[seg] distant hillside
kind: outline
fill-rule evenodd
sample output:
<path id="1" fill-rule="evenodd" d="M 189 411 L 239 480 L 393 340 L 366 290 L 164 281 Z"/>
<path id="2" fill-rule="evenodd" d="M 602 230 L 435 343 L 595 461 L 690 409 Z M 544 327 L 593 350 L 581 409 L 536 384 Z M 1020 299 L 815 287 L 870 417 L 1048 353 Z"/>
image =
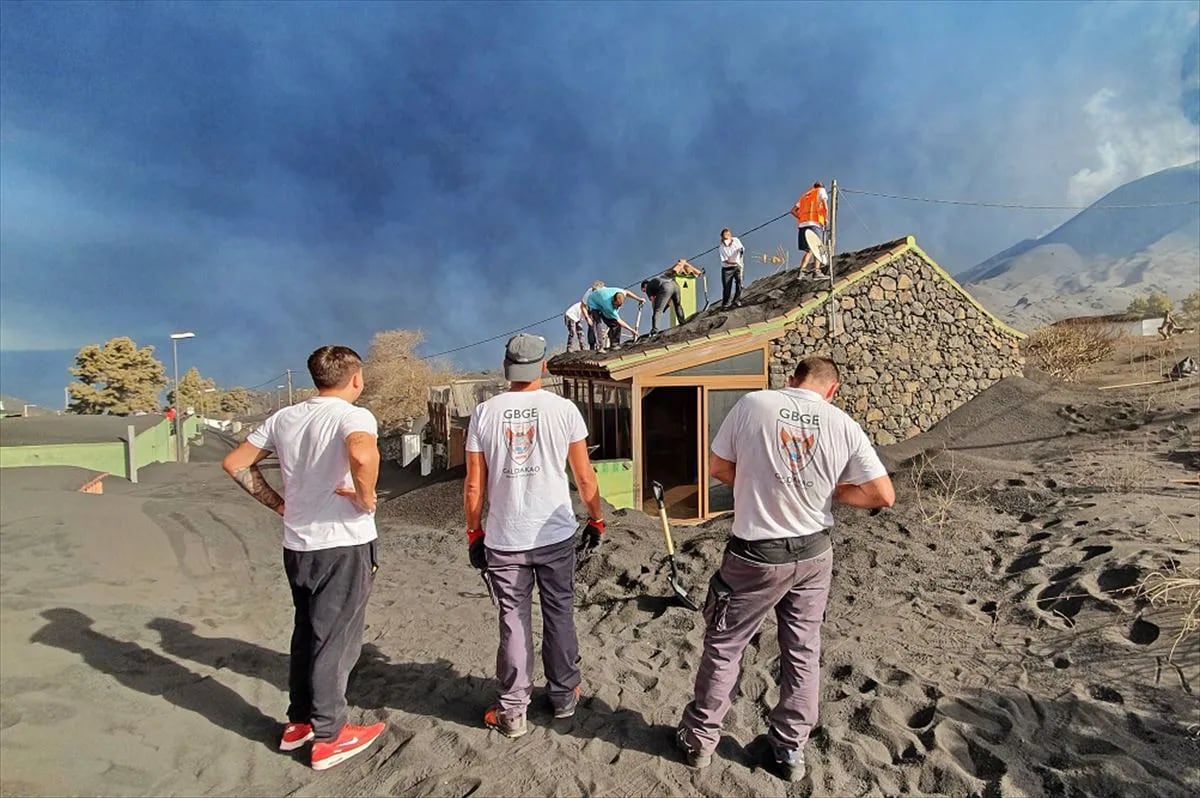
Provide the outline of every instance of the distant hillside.
<path id="1" fill-rule="evenodd" d="M 1152 289 L 1165 291 L 1177 300 L 1200 287 L 1200 205 L 1178 205 L 1170 207 L 1105 210 L 1101 206 L 1193 202 L 1200 198 L 1200 161 L 1189 165 L 1165 170 L 1122 185 L 1044 237 L 1021 242 L 957 276 L 980 301 L 1009 322 L 1027 329 L 1068 316 L 1125 310 L 1130 300 Z"/>

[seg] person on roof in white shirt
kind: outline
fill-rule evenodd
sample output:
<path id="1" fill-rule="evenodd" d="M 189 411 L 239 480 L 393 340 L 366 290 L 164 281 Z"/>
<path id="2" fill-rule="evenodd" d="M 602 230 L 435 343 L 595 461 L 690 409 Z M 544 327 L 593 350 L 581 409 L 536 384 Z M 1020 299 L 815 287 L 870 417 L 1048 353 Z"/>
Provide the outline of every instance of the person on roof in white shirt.
<path id="1" fill-rule="evenodd" d="M 564 312 L 564 323 L 567 329 L 566 351 L 570 352 L 583 349 L 585 339 L 584 334 L 585 318 L 589 322 L 587 326 L 591 328 L 589 315 L 585 300 L 578 302 L 573 302 Z"/>
<path id="2" fill-rule="evenodd" d="M 721 230 L 721 239 L 718 249 L 722 267 L 722 276 L 723 294 L 721 308 L 726 309 L 738 306 L 743 283 L 744 269 L 744 247 L 738 238 L 734 236 L 729 228 Z"/>

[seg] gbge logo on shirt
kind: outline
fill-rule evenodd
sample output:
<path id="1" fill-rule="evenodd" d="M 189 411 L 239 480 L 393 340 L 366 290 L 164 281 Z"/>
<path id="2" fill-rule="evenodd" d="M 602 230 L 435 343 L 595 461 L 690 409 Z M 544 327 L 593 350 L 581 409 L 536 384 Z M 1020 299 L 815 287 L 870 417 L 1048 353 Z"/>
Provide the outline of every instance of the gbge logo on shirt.
<path id="1" fill-rule="evenodd" d="M 534 450 L 534 444 L 537 432 L 537 408 L 531 409 L 512 409 L 504 411 L 504 419 L 502 423 L 502 433 L 512 462 L 519 465 L 528 460 Z"/>
<path id="2" fill-rule="evenodd" d="M 818 415 L 800 413 L 792 409 L 781 408 L 777 422 L 777 443 L 788 471 L 793 475 L 797 475 L 809 465 L 813 457 L 817 437 L 820 431 Z"/>

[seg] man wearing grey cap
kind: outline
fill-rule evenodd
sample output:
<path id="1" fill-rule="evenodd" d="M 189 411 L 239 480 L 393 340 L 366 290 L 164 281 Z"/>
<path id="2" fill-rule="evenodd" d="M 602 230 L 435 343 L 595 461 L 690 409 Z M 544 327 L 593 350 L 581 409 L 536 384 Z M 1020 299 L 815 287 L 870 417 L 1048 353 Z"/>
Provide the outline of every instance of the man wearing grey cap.
<path id="1" fill-rule="evenodd" d="M 581 696 L 577 638 L 573 616 L 574 571 L 577 556 L 598 546 L 605 531 L 597 482 L 586 448 L 587 429 L 575 404 L 541 388 L 546 356 L 545 339 L 521 333 L 507 342 L 503 369 L 511 389 L 478 405 L 472 413 L 465 447 L 467 471 L 464 499 L 470 562 L 481 571 L 499 615 L 499 647 L 497 655 L 498 701 L 485 712 L 484 723 L 509 738 L 527 734 L 526 712 L 532 691 L 533 658 L 532 597 L 535 581 L 539 590 L 543 621 L 542 660 L 554 718 L 573 717 Z M 574 541 L 577 526 L 566 473 L 568 463 L 590 518 L 577 548 Z M 481 522 L 485 494 L 490 498 L 486 530 Z"/>

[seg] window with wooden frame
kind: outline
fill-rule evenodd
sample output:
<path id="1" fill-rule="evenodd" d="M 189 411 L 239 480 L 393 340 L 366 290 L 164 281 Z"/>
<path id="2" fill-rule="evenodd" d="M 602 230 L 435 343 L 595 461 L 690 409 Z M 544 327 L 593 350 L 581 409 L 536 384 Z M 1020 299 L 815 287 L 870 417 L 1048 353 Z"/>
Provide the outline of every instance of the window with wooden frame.
<path id="1" fill-rule="evenodd" d="M 615 460 L 632 459 L 632 389 L 629 384 L 600 381 L 579 381 L 575 382 L 577 390 L 580 386 L 589 386 L 587 400 L 580 402 L 578 389 L 575 401 L 586 421 L 589 434 L 588 445 L 595 448 L 592 452 L 592 460 Z"/>

